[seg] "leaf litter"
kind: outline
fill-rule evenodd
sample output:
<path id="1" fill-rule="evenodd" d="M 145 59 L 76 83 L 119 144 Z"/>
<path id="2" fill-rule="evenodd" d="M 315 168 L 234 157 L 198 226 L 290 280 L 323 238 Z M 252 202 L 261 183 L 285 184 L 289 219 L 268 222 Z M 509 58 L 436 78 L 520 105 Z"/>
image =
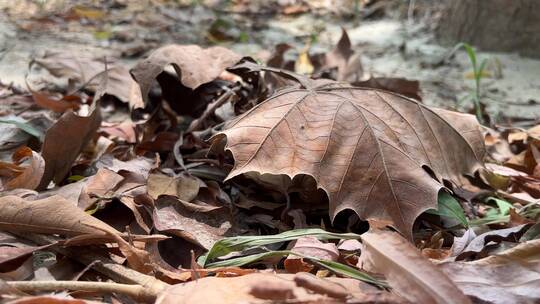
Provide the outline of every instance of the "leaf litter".
<path id="1" fill-rule="evenodd" d="M 540 298 L 534 288 L 538 283 L 538 231 L 540 188 L 540 138 L 537 125 L 526 129 L 481 126 L 473 116 L 422 105 L 419 81 L 385 77 L 365 78 L 360 55 L 344 30 L 334 49 L 326 53 L 312 52 L 309 42 L 293 61 L 287 55 L 291 45 L 279 44 L 264 66 L 224 46 L 170 45 L 157 48 L 131 68 L 113 58 L 90 57 L 68 52 L 50 52 L 31 61 L 67 83 L 63 88 L 14 90 L 0 99 L 12 105 L 0 121 L 3 157 L 0 167 L 1 213 L 0 279 L 7 298 L 24 303 L 19 290 L 36 295 L 28 301 L 46 301 L 45 297 L 64 297 L 54 290 L 92 291 L 107 298 L 75 293 L 61 301 L 115 301 L 235 303 L 243 302 L 406 303 L 534 302 Z M 67 280 L 33 281 L 44 268 L 51 274 L 54 265 L 64 268 Z M 98 21 L 108 17 L 93 8 L 77 7 L 72 16 Z M 37 267 L 39 254 L 52 255 L 57 262 Z M 59 262 L 83 263 L 83 270 Z M 20 107 L 29 107 L 21 113 L 14 110 Z"/>

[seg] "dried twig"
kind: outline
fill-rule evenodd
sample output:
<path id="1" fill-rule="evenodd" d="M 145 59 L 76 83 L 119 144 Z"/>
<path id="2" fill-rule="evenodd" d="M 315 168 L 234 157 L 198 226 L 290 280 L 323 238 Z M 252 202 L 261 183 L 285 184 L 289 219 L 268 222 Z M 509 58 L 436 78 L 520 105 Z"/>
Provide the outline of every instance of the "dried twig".
<path id="1" fill-rule="evenodd" d="M 209 116 L 215 112 L 215 110 L 224 104 L 235 94 L 243 87 L 239 85 L 228 90 L 216 100 L 208 105 L 206 109 L 202 115 L 197 119 L 193 120 L 188 129 L 185 133 L 188 133 L 199 130 L 204 122 Z"/>
<path id="2" fill-rule="evenodd" d="M 110 282 L 99 282 L 77 281 L 13 281 L 9 282 L 6 282 L 9 286 L 25 292 L 35 292 L 61 290 L 71 290 L 104 293 L 118 293 L 133 297 L 135 299 L 140 301 L 151 302 L 155 300 L 158 294 L 155 293 L 155 290 L 148 289 L 140 285 L 136 285 L 122 284 Z"/>
<path id="3" fill-rule="evenodd" d="M 79 248 L 70 248 L 55 246 L 49 249 L 66 256 L 83 264 L 88 265 L 94 263 L 93 269 L 107 276 L 115 281 L 130 284 L 137 284 L 143 287 L 146 291 L 148 295 L 157 295 L 170 285 L 153 277 L 139 272 L 116 263 L 108 258 L 92 252 L 88 250 L 82 250 Z M 55 238 L 50 236 L 37 234 L 27 234 L 14 232 L 10 232 L 40 245 L 50 244 L 59 241 Z"/>

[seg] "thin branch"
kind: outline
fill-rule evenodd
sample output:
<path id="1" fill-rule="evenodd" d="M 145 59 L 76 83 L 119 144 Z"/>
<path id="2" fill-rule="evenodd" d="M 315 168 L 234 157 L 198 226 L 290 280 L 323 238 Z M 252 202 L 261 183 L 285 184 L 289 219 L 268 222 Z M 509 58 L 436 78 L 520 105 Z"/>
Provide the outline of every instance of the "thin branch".
<path id="1" fill-rule="evenodd" d="M 208 105 L 208 106 L 204 112 L 199 118 L 194 120 L 190 125 L 186 133 L 188 133 L 199 130 L 204 122 L 209 116 L 215 112 L 215 110 L 224 104 L 235 94 L 242 88 L 238 85 L 228 90 L 216 100 Z"/>
<path id="2" fill-rule="evenodd" d="M 158 295 L 140 285 L 133 285 L 108 282 L 71 281 L 8 281 L 7 284 L 12 287 L 24 292 L 35 292 L 48 291 L 63 290 L 84 291 L 102 293 L 102 294 L 117 293 L 123 294 L 132 297 L 137 300 L 150 302 L 155 300 Z"/>
<path id="3" fill-rule="evenodd" d="M 153 277 L 139 272 L 116 263 L 110 259 L 99 254 L 94 253 L 91 251 L 82 249 L 75 247 L 66 248 L 66 247 L 54 246 L 49 249 L 86 265 L 94 263 L 92 269 L 105 275 L 117 282 L 140 285 L 147 289 L 149 294 L 158 294 L 170 285 Z M 56 238 L 50 236 L 38 234 L 33 234 L 14 232 L 10 232 L 40 245 L 50 244 L 56 242 Z"/>

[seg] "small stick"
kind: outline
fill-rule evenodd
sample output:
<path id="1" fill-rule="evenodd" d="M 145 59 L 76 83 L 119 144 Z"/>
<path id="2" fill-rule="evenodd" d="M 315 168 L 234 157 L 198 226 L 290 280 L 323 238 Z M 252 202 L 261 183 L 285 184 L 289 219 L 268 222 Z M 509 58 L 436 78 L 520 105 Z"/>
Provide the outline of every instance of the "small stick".
<path id="1" fill-rule="evenodd" d="M 203 123 L 209 116 L 215 112 L 215 110 L 227 102 L 232 95 L 237 93 L 241 89 L 240 85 L 228 90 L 215 101 L 208 106 L 200 118 L 194 120 L 190 125 L 186 133 L 190 133 L 199 129 L 200 129 Z"/>
<path id="2" fill-rule="evenodd" d="M 7 284 L 12 287 L 24 292 L 37 292 L 44 291 L 67 290 L 81 291 L 96 292 L 104 294 L 111 293 L 118 293 L 130 296 L 137 300 L 150 302 L 155 300 L 157 296 L 151 290 L 139 285 L 122 284 L 110 282 L 69 281 L 8 281 Z"/>
<path id="3" fill-rule="evenodd" d="M 92 268 L 93 269 L 109 277 L 115 281 L 131 284 L 138 284 L 148 290 L 147 292 L 156 296 L 170 285 L 151 276 L 139 272 L 116 263 L 110 259 L 101 255 L 92 252 L 88 250 L 73 248 L 66 248 L 58 246 L 54 246 L 49 249 L 79 262 L 84 265 L 94 264 Z M 40 234 L 32 234 L 17 232 L 11 232 L 11 233 L 41 245 L 50 244 L 58 241 L 53 237 Z"/>

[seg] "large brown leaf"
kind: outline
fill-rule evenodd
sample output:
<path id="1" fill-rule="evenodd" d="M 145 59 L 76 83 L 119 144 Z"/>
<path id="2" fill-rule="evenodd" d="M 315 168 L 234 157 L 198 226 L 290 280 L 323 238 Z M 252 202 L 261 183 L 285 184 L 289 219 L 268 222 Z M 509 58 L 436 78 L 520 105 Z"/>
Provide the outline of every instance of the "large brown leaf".
<path id="1" fill-rule="evenodd" d="M 214 139 L 227 138 L 226 149 L 232 152 L 236 164 L 227 179 L 249 172 L 287 176 L 291 179 L 300 174 L 306 174 L 312 176 L 329 197 L 331 218 L 344 209 L 353 209 L 361 218 L 392 221 L 394 226 L 409 237 L 415 219 L 422 212 L 430 208 L 436 208 L 437 196 L 443 179 L 459 183 L 464 179 L 463 174 L 471 173 L 481 166 L 484 152 L 483 142 L 478 123 L 472 116 L 428 107 L 408 98 L 384 91 L 354 87 L 330 81 L 313 81 L 291 73 L 279 72 L 287 77 L 299 79 L 304 87 L 283 90 L 240 117 Z M 242 63 L 236 67 L 256 71 L 262 68 L 252 63 Z M 423 167 L 428 167 L 439 181 L 435 180 Z"/>

